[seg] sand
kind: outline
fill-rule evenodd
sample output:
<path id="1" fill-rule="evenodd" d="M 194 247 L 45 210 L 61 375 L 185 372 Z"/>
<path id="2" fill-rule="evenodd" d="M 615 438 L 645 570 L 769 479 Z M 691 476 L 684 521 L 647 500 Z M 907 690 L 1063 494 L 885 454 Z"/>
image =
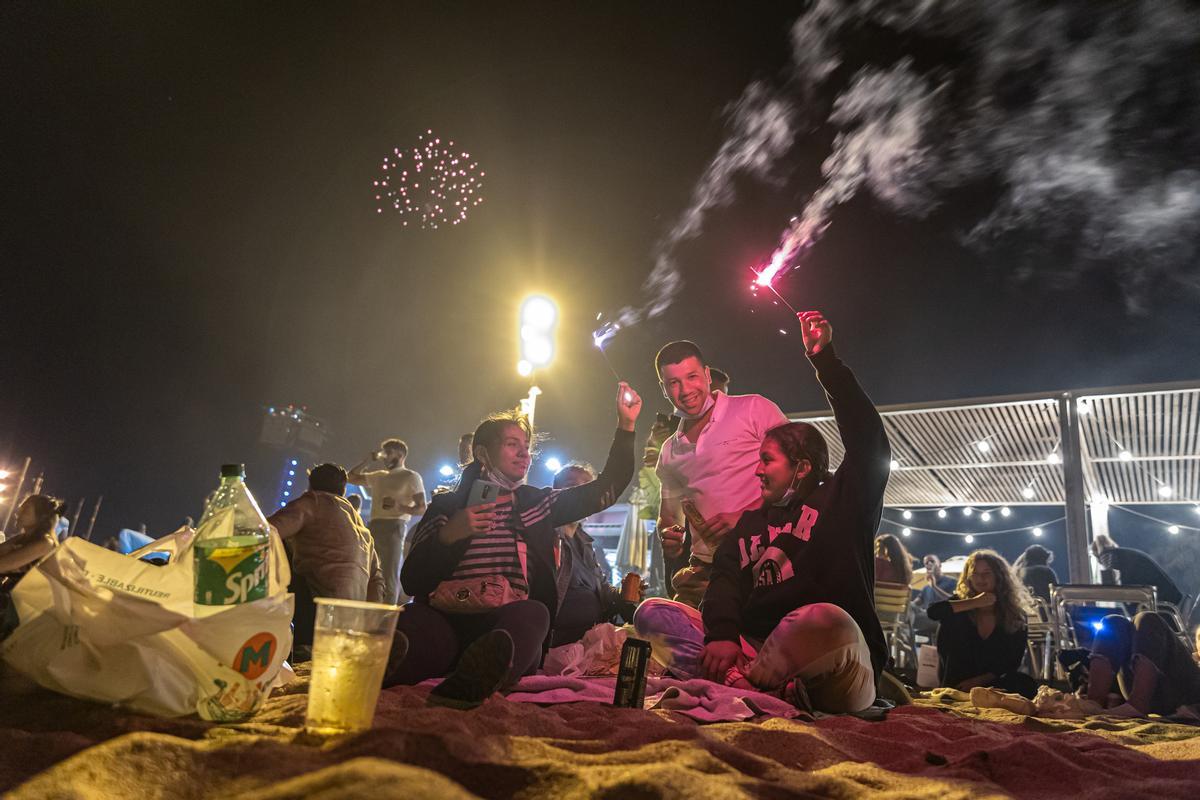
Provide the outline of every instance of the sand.
<path id="1" fill-rule="evenodd" d="M 1080 722 L 1022 718 L 1007 711 L 928 701 L 894 710 L 883 723 L 836 716 L 812 723 L 780 719 L 701 725 L 673 713 L 626 710 L 581 703 L 543 707 L 495 698 L 469 713 L 425 706 L 424 689 L 401 687 L 383 692 L 373 731 L 349 737 L 322 739 L 303 733 L 304 680 L 276 695 L 250 723 L 221 726 L 194 719 L 166 720 L 144 717 L 43 692 L 4 694 L 0 722 L 0 788 L 14 798 L 290 798 L 442 798 L 483 797 L 562 798 L 889 797 L 932 798 L 1027 797 L 1150 798 L 1200 797 L 1200 728 L 1163 722 L 1096 718 Z"/>

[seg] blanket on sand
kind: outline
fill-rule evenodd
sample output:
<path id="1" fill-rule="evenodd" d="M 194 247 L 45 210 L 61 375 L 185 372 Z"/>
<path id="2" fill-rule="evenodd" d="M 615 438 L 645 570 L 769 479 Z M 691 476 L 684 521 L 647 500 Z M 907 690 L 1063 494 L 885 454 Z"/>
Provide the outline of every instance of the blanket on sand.
<path id="1" fill-rule="evenodd" d="M 196 719 L 168 720 L 138 716 L 44 692 L 0 698 L 0 791 L 16 798 L 273 798 L 510 797 L 768 797 L 795 796 L 959 798 L 993 797 L 1188 798 L 1200 797 L 1200 728 L 1162 722 L 1095 717 L 1082 720 L 1048 720 L 1019 716 L 1005 710 L 929 700 L 893 710 L 883 722 L 830 716 L 813 722 L 775 718 L 702 725 L 676 712 L 617 709 L 600 703 L 574 702 L 545 707 L 496 697 L 469 713 L 426 706 L 427 688 L 399 687 L 382 692 L 373 731 L 338 739 L 313 738 L 302 731 L 307 684 L 303 678 L 275 695 L 251 722 L 221 726 Z"/>

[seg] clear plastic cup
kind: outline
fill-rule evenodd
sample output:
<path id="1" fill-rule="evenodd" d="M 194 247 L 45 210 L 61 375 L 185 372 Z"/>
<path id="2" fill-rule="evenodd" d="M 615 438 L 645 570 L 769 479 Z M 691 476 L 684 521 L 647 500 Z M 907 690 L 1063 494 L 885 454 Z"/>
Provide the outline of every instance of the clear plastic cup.
<path id="1" fill-rule="evenodd" d="M 329 598 L 316 598 L 316 617 L 312 655 L 312 668 L 305 728 L 318 733 L 344 733 L 364 730 L 371 727 L 398 617 L 400 606 Z"/>

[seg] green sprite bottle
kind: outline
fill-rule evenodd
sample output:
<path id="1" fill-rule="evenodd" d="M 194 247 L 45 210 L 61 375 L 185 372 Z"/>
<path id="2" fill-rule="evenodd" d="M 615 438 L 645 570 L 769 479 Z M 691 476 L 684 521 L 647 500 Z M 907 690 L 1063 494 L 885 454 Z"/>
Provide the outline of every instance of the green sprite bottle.
<path id="1" fill-rule="evenodd" d="M 269 525 L 245 482 L 245 472 L 243 464 L 227 464 L 221 466 L 221 483 L 208 502 L 200 521 L 194 544 L 194 602 L 196 616 L 206 616 L 227 607 L 266 598 L 269 588 Z M 232 531 L 224 524 L 227 514 L 233 514 Z"/>

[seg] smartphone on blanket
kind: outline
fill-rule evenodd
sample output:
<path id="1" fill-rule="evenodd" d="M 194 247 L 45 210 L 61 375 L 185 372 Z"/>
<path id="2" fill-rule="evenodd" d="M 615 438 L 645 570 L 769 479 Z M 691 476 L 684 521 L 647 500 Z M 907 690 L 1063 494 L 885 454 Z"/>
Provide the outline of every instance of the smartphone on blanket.
<path id="1" fill-rule="evenodd" d="M 499 484 L 481 479 L 476 479 L 472 485 L 468 498 L 467 507 L 473 507 L 486 503 L 495 502 L 499 497 L 502 488 Z"/>

